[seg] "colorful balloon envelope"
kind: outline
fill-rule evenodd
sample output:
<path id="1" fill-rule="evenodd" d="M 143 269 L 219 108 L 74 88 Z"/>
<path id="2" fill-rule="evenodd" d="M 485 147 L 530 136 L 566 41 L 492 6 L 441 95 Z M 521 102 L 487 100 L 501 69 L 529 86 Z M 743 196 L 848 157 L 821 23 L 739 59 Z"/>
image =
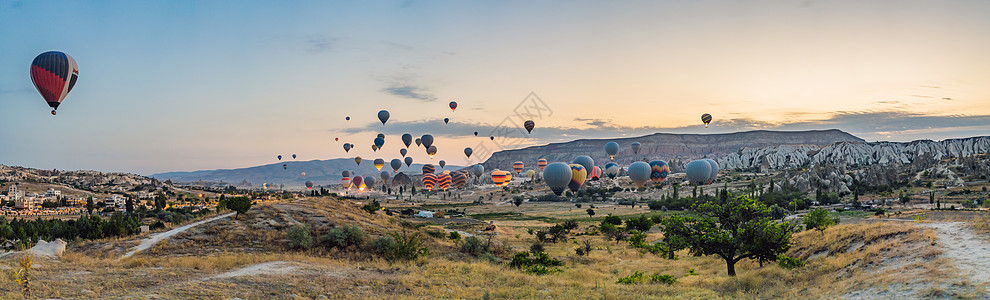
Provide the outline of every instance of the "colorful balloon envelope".
<path id="1" fill-rule="evenodd" d="M 627 173 L 629 177 L 637 188 L 642 188 L 645 184 L 650 179 L 651 169 L 650 165 L 647 162 L 638 161 L 631 164 L 628 168 Z"/>
<path id="2" fill-rule="evenodd" d="M 687 163 L 685 170 L 687 179 L 693 184 L 703 185 L 707 183 L 709 178 L 711 175 L 711 165 L 707 161 L 703 160 L 695 160 Z"/>
<path id="3" fill-rule="evenodd" d="M 283 165 L 283 169 L 287 169 L 287 164 L 283 164 L 282 167 Z"/>
<path id="4" fill-rule="evenodd" d="M 50 114 L 55 115 L 58 107 L 64 100 L 75 84 L 79 75 L 79 70 L 75 61 L 71 56 L 59 51 L 50 51 L 39 54 L 34 60 L 31 65 L 30 70 L 31 79 L 35 86 L 46 102 L 53 109 Z"/>
<path id="5" fill-rule="evenodd" d="M 341 180 L 342 187 L 345 189 L 349 189 L 351 185 L 351 179 L 348 177 L 343 177 Z"/>
<path id="6" fill-rule="evenodd" d="M 301 172 L 301 177 L 304 178 L 305 178 L 306 174 L 306 172 Z"/>
<path id="7" fill-rule="evenodd" d="M 517 174 L 521 172 L 524 167 L 524 163 L 521 161 L 517 161 L 513 163 L 513 169 Z"/>
<path id="8" fill-rule="evenodd" d="M 364 184 L 367 186 L 365 187 L 371 188 L 374 186 L 375 182 L 375 177 L 369 176 L 364 176 L 363 178 L 364 180 Z"/>
<path id="9" fill-rule="evenodd" d="M 406 157 L 405 156 L 404 161 L 407 166 L 407 167 L 411 166 L 411 165 L 413 161 L 412 157 Z"/>
<path id="10" fill-rule="evenodd" d="M 476 130 L 474 133 L 475 136 L 478 136 L 479 134 Z"/>
<path id="11" fill-rule="evenodd" d="M 538 168 L 542 171 L 544 171 L 545 167 L 548 165 L 548 161 L 545 159 L 539 159 L 537 162 L 537 164 Z"/>
<path id="12" fill-rule="evenodd" d="M 431 164 L 424 164 L 422 168 L 422 170 L 423 174 L 427 174 L 434 173 L 435 171 L 435 167 Z"/>
<path id="13" fill-rule="evenodd" d="M 297 155 L 296 154 L 292 154 L 292 158 L 295 159 L 296 159 Z"/>
<path id="14" fill-rule="evenodd" d="M 569 165 L 572 175 L 567 187 L 573 192 L 577 192 L 589 176 L 586 168 L 578 163 Z"/>
<path id="15" fill-rule="evenodd" d="M 345 143 L 343 146 L 343 150 L 344 148 L 345 152 L 349 152 L 349 151 L 352 147 L 353 146 L 349 143 Z"/>
<path id="16" fill-rule="evenodd" d="M 429 146 L 428 150 L 427 148 L 427 153 L 430 158 L 432 158 L 436 155 L 437 151 L 437 147 L 435 146 Z"/>
<path id="17" fill-rule="evenodd" d="M 380 178 L 382 179 L 384 185 L 385 184 L 387 183 L 389 178 L 390 178 L 390 173 L 387 172 L 387 169 L 386 171 L 382 171 L 380 174 Z"/>
<path id="18" fill-rule="evenodd" d="M 438 178 L 436 174 L 428 173 L 424 174 L 422 180 L 424 187 L 426 187 L 428 191 L 432 191 L 432 190 L 435 186 L 437 183 Z"/>
<path id="19" fill-rule="evenodd" d="M 483 174 L 485 169 L 483 165 L 479 164 L 477 164 L 473 166 L 471 170 L 472 172 L 475 176 L 480 178 Z"/>
<path id="20" fill-rule="evenodd" d="M 305 184 L 308 190 L 311 190 L 314 185 L 315 184 L 311 181 L 306 181 Z"/>
<path id="21" fill-rule="evenodd" d="M 661 160 L 656 160 L 649 163 L 651 168 L 650 179 L 653 183 L 657 184 L 662 183 L 666 179 L 669 174 L 669 167 L 667 163 Z"/>
<path id="22" fill-rule="evenodd" d="M 640 150 L 641 146 L 642 145 L 638 142 L 634 142 L 631 144 L 631 148 L 635 154 L 638 154 Z"/>
<path id="23" fill-rule="evenodd" d="M 452 182 L 452 180 L 451 176 L 447 173 L 444 173 L 437 176 L 438 177 L 437 181 L 440 188 L 445 191 L 449 189 Z"/>
<path id="24" fill-rule="evenodd" d="M 377 148 L 381 149 L 384 144 L 385 141 L 383 137 L 377 137 L 374 141 L 374 144 Z"/>
<path id="25" fill-rule="evenodd" d="M 506 177 L 509 173 L 500 170 L 496 170 L 491 173 L 491 178 L 496 187 L 501 187 L 506 181 Z"/>
<path id="26" fill-rule="evenodd" d="M 467 182 L 467 175 L 463 172 L 455 172 L 451 174 L 452 180 L 452 185 L 457 188 L 461 188 L 465 186 Z"/>
<path id="27" fill-rule="evenodd" d="M 280 160 L 282 159 L 282 155 L 278 155 L 277 157 L 279 161 Z"/>
<path id="28" fill-rule="evenodd" d="M 420 138 L 420 139 L 424 147 L 428 148 L 432 146 L 434 142 L 434 138 L 432 135 L 428 134 L 424 135 Z"/>
<path id="29" fill-rule="evenodd" d="M 343 172 L 342 170 L 341 176 L 344 177 L 350 177 L 351 174 L 350 171 L 344 170 Z"/>
<path id="30" fill-rule="evenodd" d="M 401 148 L 399 151 L 402 156 L 405 157 L 407 154 L 408 150 L 405 148 Z"/>
<path id="31" fill-rule="evenodd" d="M 359 166 L 362 160 L 362 158 L 358 156 L 359 157 L 355 157 L 354 160 L 358 166 Z"/>
<path id="32" fill-rule="evenodd" d="M 610 159 L 614 159 L 614 156 L 618 153 L 619 149 L 619 147 L 618 143 L 614 142 L 608 142 L 605 146 L 605 150 L 608 155 L 609 155 Z"/>
<path id="33" fill-rule="evenodd" d="M 346 116 L 345 119 L 346 121 L 350 121 L 352 119 L 348 116 Z"/>
<path id="34" fill-rule="evenodd" d="M 376 158 L 373 162 L 373 163 L 375 167 L 378 171 L 381 171 L 382 167 L 384 167 L 385 162 L 384 159 L 380 158 Z"/>
<path id="35" fill-rule="evenodd" d="M 355 176 L 352 180 L 352 185 L 360 191 L 364 191 L 365 187 L 364 181 L 362 176 Z"/>
<path id="36" fill-rule="evenodd" d="M 379 148 L 377 145 L 371 145 L 372 150 L 376 152 Z"/>
<path id="37" fill-rule="evenodd" d="M 600 167 L 596 166 L 594 166 L 589 176 L 591 180 L 596 181 L 601 177 L 602 171 Z"/>
<path id="38" fill-rule="evenodd" d="M 529 133 L 533 132 L 531 131 L 535 128 L 535 124 L 532 120 L 528 120 L 524 122 L 524 127 L 528 132 Z"/>
<path id="39" fill-rule="evenodd" d="M 451 101 L 449 104 L 450 109 L 453 111 L 457 108 L 457 103 L 455 101 Z"/>
<path id="40" fill-rule="evenodd" d="M 415 142 L 417 145 L 417 146 L 421 146 L 422 142 L 422 139 L 421 138 L 417 138 L 416 137 Z"/>
<path id="41" fill-rule="evenodd" d="M 443 168 L 445 167 L 446 163 L 444 160 L 440 160 L 439 163 L 440 167 Z M 447 172 L 446 170 L 445 172 Z"/>
<path id="42" fill-rule="evenodd" d="M 606 164 L 603 173 L 611 179 L 613 179 L 617 176 L 619 175 L 621 169 L 618 164 L 610 162 Z"/>
<path id="43" fill-rule="evenodd" d="M 710 114 L 706 113 L 701 116 L 701 119 L 703 123 L 704 123 L 706 128 L 707 128 L 709 124 L 712 120 L 712 116 Z"/>
<path id="44" fill-rule="evenodd" d="M 393 159 L 390 162 L 390 166 L 394 169 L 392 170 L 396 172 L 401 168 L 402 162 L 402 161 L 398 159 Z"/>
<path id="45" fill-rule="evenodd" d="M 706 184 L 710 184 L 714 182 L 717 178 L 718 173 L 719 169 L 719 166 L 717 162 L 711 159 L 703 159 L 709 163 L 711 167 L 711 171 L 709 179 L 706 182 Z"/>
<path id="46" fill-rule="evenodd" d="M 543 177 L 546 184 L 556 195 L 560 196 L 567 188 L 572 176 L 573 176 L 570 166 L 561 162 L 556 162 L 547 165 L 543 172 Z"/>
<path id="47" fill-rule="evenodd" d="M 594 167 L 594 162 L 592 158 L 588 156 L 584 155 L 583 155 L 576 157 L 572 162 L 572 164 L 579 164 L 583 166 L 586 171 L 586 173 L 591 171 Z M 590 172 L 589 174 L 586 175 L 590 175 Z"/>
<path id="48" fill-rule="evenodd" d="M 534 170 L 530 169 L 531 170 L 527 170 L 526 174 L 531 180 L 534 179 L 535 174 L 536 172 Z"/>
<path id="49" fill-rule="evenodd" d="M 504 181 L 503 185 L 507 185 L 511 182 L 512 178 L 512 174 L 510 172 L 504 171 L 503 172 L 504 172 L 506 176 L 505 183 Z"/>
<path id="50" fill-rule="evenodd" d="M 389 112 L 386 110 L 382 110 L 378 112 L 378 117 L 384 126 L 390 116 Z"/>

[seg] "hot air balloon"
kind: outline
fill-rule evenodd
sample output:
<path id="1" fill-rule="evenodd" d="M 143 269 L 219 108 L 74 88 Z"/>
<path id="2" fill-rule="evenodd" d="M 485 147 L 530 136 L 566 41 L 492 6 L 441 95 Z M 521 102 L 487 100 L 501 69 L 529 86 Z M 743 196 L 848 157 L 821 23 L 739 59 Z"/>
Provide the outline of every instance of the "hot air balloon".
<path id="1" fill-rule="evenodd" d="M 600 167 L 596 166 L 594 166 L 590 174 L 589 173 L 589 178 L 594 181 L 596 181 L 601 177 L 602 171 Z"/>
<path id="2" fill-rule="evenodd" d="M 360 156 L 356 157 L 355 156 L 354 160 L 358 166 L 359 166 L 362 160 Z"/>
<path id="3" fill-rule="evenodd" d="M 452 180 L 451 176 L 447 173 L 443 173 L 437 176 L 438 177 L 437 182 L 440 188 L 445 191 L 450 187 Z"/>
<path id="4" fill-rule="evenodd" d="M 614 157 L 617 153 L 619 151 L 619 147 L 618 143 L 614 142 L 608 142 L 605 146 L 605 152 L 609 155 L 610 159 L 614 159 Z"/>
<path id="5" fill-rule="evenodd" d="M 305 184 L 308 190 L 311 190 L 314 185 L 315 184 L 311 181 L 306 181 Z"/>
<path id="6" fill-rule="evenodd" d="M 283 164 L 282 167 L 283 165 L 283 169 L 287 169 L 287 164 Z"/>
<path id="7" fill-rule="evenodd" d="M 572 162 L 572 164 L 579 164 L 583 166 L 585 170 L 587 176 L 591 174 L 587 174 L 590 170 L 592 170 L 594 166 L 594 162 L 592 158 L 588 156 L 584 155 L 583 155 L 576 157 Z"/>
<path id="8" fill-rule="evenodd" d="M 398 159 L 393 159 L 390 162 L 390 166 L 394 169 L 392 170 L 396 172 L 401 168 L 402 162 L 402 161 Z"/>
<path id="9" fill-rule="evenodd" d="M 345 143 L 343 146 L 343 150 L 344 148 L 345 152 L 349 152 L 349 151 L 352 147 L 353 146 L 349 143 Z"/>
<path id="10" fill-rule="evenodd" d="M 620 169 L 619 165 L 612 162 L 608 162 L 604 167 L 604 174 L 610 178 L 610 179 L 614 179 L 619 174 L 621 167 Z"/>
<path id="11" fill-rule="evenodd" d="M 450 109 L 453 111 L 457 108 L 457 103 L 455 101 L 451 101 L 449 104 Z"/>
<path id="12" fill-rule="evenodd" d="M 282 159 L 282 155 L 278 155 L 277 157 L 279 161 L 280 160 Z"/>
<path id="13" fill-rule="evenodd" d="M 351 181 L 352 186 L 356 187 L 359 191 L 364 191 L 365 185 L 362 176 L 355 176 Z"/>
<path id="14" fill-rule="evenodd" d="M 504 171 L 502 172 L 505 173 L 506 177 L 505 181 L 503 185 L 507 185 L 511 182 L 512 178 L 512 174 L 510 172 Z"/>
<path id="15" fill-rule="evenodd" d="M 340 141 L 338 140 L 340 139 L 335 137 L 335 141 Z"/>
<path id="16" fill-rule="evenodd" d="M 342 177 L 341 182 L 343 188 L 345 189 L 349 189 L 351 184 L 351 179 L 348 177 Z"/>
<path id="17" fill-rule="evenodd" d="M 657 160 L 649 162 L 651 169 L 650 180 L 655 184 L 662 183 L 666 179 L 669 174 L 669 165 L 665 161 L 661 160 Z"/>
<path id="18" fill-rule="evenodd" d="M 629 177 L 637 188 L 642 188 L 646 182 L 650 180 L 651 168 L 649 164 L 641 161 L 637 161 L 632 163 L 628 168 L 627 173 Z"/>
<path id="19" fill-rule="evenodd" d="M 531 179 L 529 180 L 533 180 L 536 172 L 534 170 L 530 169 L 531 170 L 527 170 L 526 175 Z"/>
<path id="20" fill-rule="evenodd" d="M 418 145 L 416 146 L 421 146 L 422 141 L 421 138 L 417 138 L 416 137 L 415 142 Z"/>
<path id="21" fill-rule="evenodd" d="M 524 122 L 524 128 L 529 132 L 527 133 L 531 133 L 535 126 L 535 124 L 532 120 L 528 120 Z"/>
<path id="22" fill-rule="evenodd" d="M 407 166 L 407 167 L 411 166 L 412 161 L 413 163 L 413 158 L 411 157 L 406 157 L 405 156 L 404 161 Z"/>
<path id="23" fill-rule="evenodd" d="M 471 155 L 473 153 L 473 149 L 469 147 L 467 147 L 464 149 L 464 153 L 468 159 Z"/>
<path id="24" fill-rule="evenodd" d="M 377 145 L 371 145 L 372 150 L 376 152 L 379 148 Z"/>
<path id="25" fill-rule="evenodd" d="M 428 191 L 432 191 L 432 190 L 436 184 L 438 179 L 436 175 L 431 173 L 429 173 L 423 175 L 422 180 L 424 187 L 426 187 Z"/>
<path id="26" fill-rule="evenodd" d="M 432 146 L 434 142 L 434 138 L 432 135 L 428 134 L 424 135 L 420 138 L 420 139 L 424 147 L 428 148 Z"/>
<path id="27" fill-rule="evenodd" d="M 546 159 L 542 159 L 542 158 L 537 161 L 537 165 L 540 170 L 543 171 L 548 164 L 548 162 Z"/>
<path id="28" fill-rule="evenodd" d="M 569 165 L 572 175 L 567 187 L 573 192 L 577 192 L 578 190 L 583 184 L 588 177 L 588 173 L 586 168 L 582 165 L 577 163 Z"/>
<path id="29" fill-rule="evenodd" d="M 467 182 L 467 175 L 463 172 L 455 172 L 451 175 L 452 179 L 452 184 L 454 187 L 461 188 L 465 186 Z"/>
<path id="30" fill-rule="evenodd" d="M 443 168 L 445 167 L 446 163 L 444 160 L 440 160 L 439 163 L 440 167 Z"/>
<path id="31" fill-rule="evenodd" d="M 382 110 L 378 112 L 378 119 L 381 121 L 384 126 L 390 116 L 389 112 L 386 110 Z"/>
<path id="32" fill-rule="evenodd" d="M 490 136 L 490 140 L 494 141 L 495 137 L 494 136 Z"/>
<path id="33" fill-rule="evenodd" d="M 706 113 L 701 116 L 701 119 L 703 123 L 704 123 L 706 128 L 707 128 L 709 124 L 712 120 L 712 116 L 710 114 Z"/>
<path id="34" fill-rule="evenodd" d="M 306 174 L 306 172 L 301 172 L 301 177 L 304 178 L 305 178 Z"/>
<path id="35" fill-rule="evenodd" d="M 479 164 L 477 164 L 473 166 L 471 170 L 473 174 L 477 177 L 480 177 L 484 172 L 484 166 Z"/>
<path id="36" fill-rule="evenodd" d="M 407 133 L 406 133 L 401 136 L 401 139 L 407 149 L 410 146 L 413 141 L 413 138 L 411 134 Z"/>
<path id="37" fill-rule="evenodd" d="M 385 138 L 385 134 L 382 133 L 378 133 L 376 137 L 379 138 L 385 139 L 383 138 Z"/>
<path id="38" fill-rule="evenodd" d="M 479 134 L 476 130 L 474 133 L 475 136 L 478 136 Z"/>
<path id="39" fill-rule="evenodd" d="M 500 187 L 503 186 L 506 181 L 506 177 L 508 174 L 507 172 L 499 170 L 494 170 L 491 175 L 491 178 L 496 187 Z"/>
<path id="40" fill-rule="evenodd" d="M 387 183 L 389 178 L 390 178 L 390 173 L 386 171 L 382 171 L 380 174 L 380 178 L 382 179 L 384 185 L 385 184 Z"/>
<path id="41" fill-rule="evenodd" d="M 373 188 L 374 185 L 376 180 L 374 176 L 363 176 L 364 183 L 369 189 Z"/>
<path id="42" fill-rule="evenodd" d="M 385 140 L 383 139 L 385 138 L 379 137 L 374 140 L 374 145 L 378 148 L 380 149 L 384 144 Z"/>
<path id="43" fill-rule="evenodd" d="M 434 156 L 437 152 L 437 147 L 435 146 L 429 146 L 426 152 L 430 158 L 433 158 Z"/>
<path id="44" fill-rule="evenodd" d="M 384 159 L 380 158 L 376 158 L 373 162 L 373 163 L 375 167 L 380 172 L 385 163 Z"/>
<path id="45" fill-rule="evenodd" d="M 351 173 L 350 171 L 345 170 L 343 171 L 342 172 L 342 177 L 350 177 Z"/>
<path id="46" fill-rule="evenodd" d="M 347 117 L 346 115 L 345 120 L 349 122 L 351 118 L 348 116 Z"/>
<path id="47" fill-rule="evenodd" d="M 449 122 L 449 118 L 444 118 L 443 120 L 445 124 L 448 124 Z"/>
<path id="48" fill-rule="evenodd" d="M 296 159 L 297 155 L 296 157 L 296 154 L 292 154 L 292 158 L 295 159 Z"/>
<path id="49" fill-rule="evenodd" d="M 423 175 L 424 174 L 434 173 L 435 171 L 435 167 L 431 164 L 424 164 L 422 168 Z"/>
<path id="50" fill-rule="evenodd" d="M 718 175 L 719 167 L 718 163 L 714 160 L 710 159 L 703 159 L 706 161 L 710 164 L 711 168 L 711 171 L 710 176 L 706 183 L 706 184 L 710 184 L 716 180 Z"/>
<path id="51" fill-rule="evenodd" d="M 707 161 L 701 160 L 693 160 L 687 164 L 685 169 L 686 171 L 687 179 L 693 184 L 705 184 L 708 180 L 711 175 L 711 165 Z"/>
<path id="52" fill-rule="evenodd" d="M 524 163 L 521 161 L 517 161 L 513 163 L 513 169 L 517 174 L 521 172 L 524 167 Z"/>
<path id="53" fill-rule="evenodd" d="M 641 147 L 641 144 L 638 142 L 633 142 L 631 145 L 631 147 L 634 153 L 637 155 Z"/>
<path id="54" fill-rule="evenodd" d="M 546 184 L 556 195 L 560 196 L 566 188 L 567 188 L 572 176 L 571 168 L 566 163 L 556 162 L 547 165 L 543 172 L 543 178 Z"/>
<path id="55" fill-rule="evenodd" d="M 32 81 L 39 92 L 48 105 L 52 108 L 51 114 L 56 116 L 56 110 L 61 103 L 74 86 L 79 75 L 78 67 L 75 61 L 71 56 L 59 51 L 50 51 L 39 54 L 33 61 L 30 68 L 30 73 Z"/>

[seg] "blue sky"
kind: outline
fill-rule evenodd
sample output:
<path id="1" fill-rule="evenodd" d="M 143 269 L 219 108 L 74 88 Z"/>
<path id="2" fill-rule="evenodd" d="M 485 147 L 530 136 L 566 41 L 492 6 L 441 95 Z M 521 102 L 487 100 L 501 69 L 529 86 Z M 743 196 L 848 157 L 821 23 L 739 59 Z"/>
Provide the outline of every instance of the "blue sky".
<path id="1" fill-rule="evenodd" d="M 940 139 L 988 134 L 990 127 L 990 3 L 985 1 L 636 1 L 608 2 L 462 1 L 262 2 L 232 1 L 0 1 L 0 163 L 41 168 L 113 170 L 147 174 L 166 171 L 243 167 L 274 162 L 275 155 L 297 153 L 304 160 L 360 156 L 369 159 L 398 157 L 398 133 L 436 133 L 441 150 L 437 158 L 464 164 L 462 148 L 484 142 L 471 132 L 489 133 L 531 92 L 535 92 L 554 110 L 520 146 L 589 137 L 619 137 L 658 132 L 717 133 L 756 129 L 800 130 L 838 128 L 869 140 Z M 31 83 L 27 69 L 34 56 L 50 49 L 72 54 L 80 66 L 80 80 L 54 118 Z M 390 134 L 384 150 L 372 152 L 369 145 L 378 131 Z M 375 115 L 382 108 L 393 112 L 389 125 L 378 124 Z M 712 128 L 705 129 L 697 119 L 705 111 L 716 116 Z M 417 161 L 429 161 L 423 151 L 410 151 Z M 347 154 L 340 147 L 345 141 L 358 145 Z M 461 104 L 455 113 L 445 107 L 452 99 Z"/>

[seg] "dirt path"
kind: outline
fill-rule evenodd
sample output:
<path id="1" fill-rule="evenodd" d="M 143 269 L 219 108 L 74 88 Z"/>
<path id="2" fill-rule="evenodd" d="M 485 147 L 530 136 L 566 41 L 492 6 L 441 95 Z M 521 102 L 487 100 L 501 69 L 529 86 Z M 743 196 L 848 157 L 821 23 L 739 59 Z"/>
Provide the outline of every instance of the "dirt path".
<path id="1" fill-rule="evenodd" d="M 990 282 L 990 242 L 969 228 L 965 222 L 942 222 L 925 224 L 927 226 L 936 230 L 938 237 L 938 242 L 944 251 L 944 257 L 951 259 L 956 267 L 971 278 L 973 283 L 986 283 Z"/>
<path id="2" fill-rule="evenodd" d="M 131 249 L 128 253 L 124 254 L 121 258 L 126 258 L 151 247 L 160 241 L 199 225 L 232 216 L 237 212 L 232 212 L 226 214 L 214 217 L 204 220 L 178 227 L 165 232 L 153 234 L 148 238 L 142 240 L 139 245 Z"/>

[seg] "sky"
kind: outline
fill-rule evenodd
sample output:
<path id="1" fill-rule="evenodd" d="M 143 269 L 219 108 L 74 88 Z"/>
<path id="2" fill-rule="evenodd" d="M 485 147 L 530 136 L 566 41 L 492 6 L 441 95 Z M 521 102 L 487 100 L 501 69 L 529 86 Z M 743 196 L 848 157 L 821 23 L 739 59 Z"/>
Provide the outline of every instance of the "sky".
<path id="1" fill-rule="evenodd" d="M 870 141 L 936 140 L 988 135 L 990 125 L 990 2 L 982 1 L 544 1 L 0 1 L 0 164 L 49 169 L 86 169 L 144 174 L 251 166 L 278 162 L 275 156 L 297 154 L 300 160 L 361 157 L 367 159 L 400 157 L 400 133 L 436 135 L 439 159 L 461 165 L 486 158 L 484 152 L 584 138 L 630 137 L 660 132 L 704 134 L 762 129 L 773 130 L 840 129 Z M 64 51 L 78 61 L 79 81 L 53 117 L 29 78 L 29 65 L 36 55 L 49 50 Z M 385 148 L 374 153 L 370 147 L 378 132 L 387 134 Z M 523 119 L 534 119 L 537 128 L 530 134 L 519 134 Z M 409 148 L 416 162 L 431 161 L 422 148 Z M 375 117 L 382 108 L 390 111 L 391 119 L 383 126 Z M 699 122 L 702 113 L 711 113 L 715 119 L 707 129 Z M 472 146 L 477 154 L 468 160 L 462 148 Z M 344 153 L 343 142 L 355 143 L 355 149 Z M 489 140 L 499 133 L 519 138 Z M 456 112 L 446 105 L 457 100 Z"/>

